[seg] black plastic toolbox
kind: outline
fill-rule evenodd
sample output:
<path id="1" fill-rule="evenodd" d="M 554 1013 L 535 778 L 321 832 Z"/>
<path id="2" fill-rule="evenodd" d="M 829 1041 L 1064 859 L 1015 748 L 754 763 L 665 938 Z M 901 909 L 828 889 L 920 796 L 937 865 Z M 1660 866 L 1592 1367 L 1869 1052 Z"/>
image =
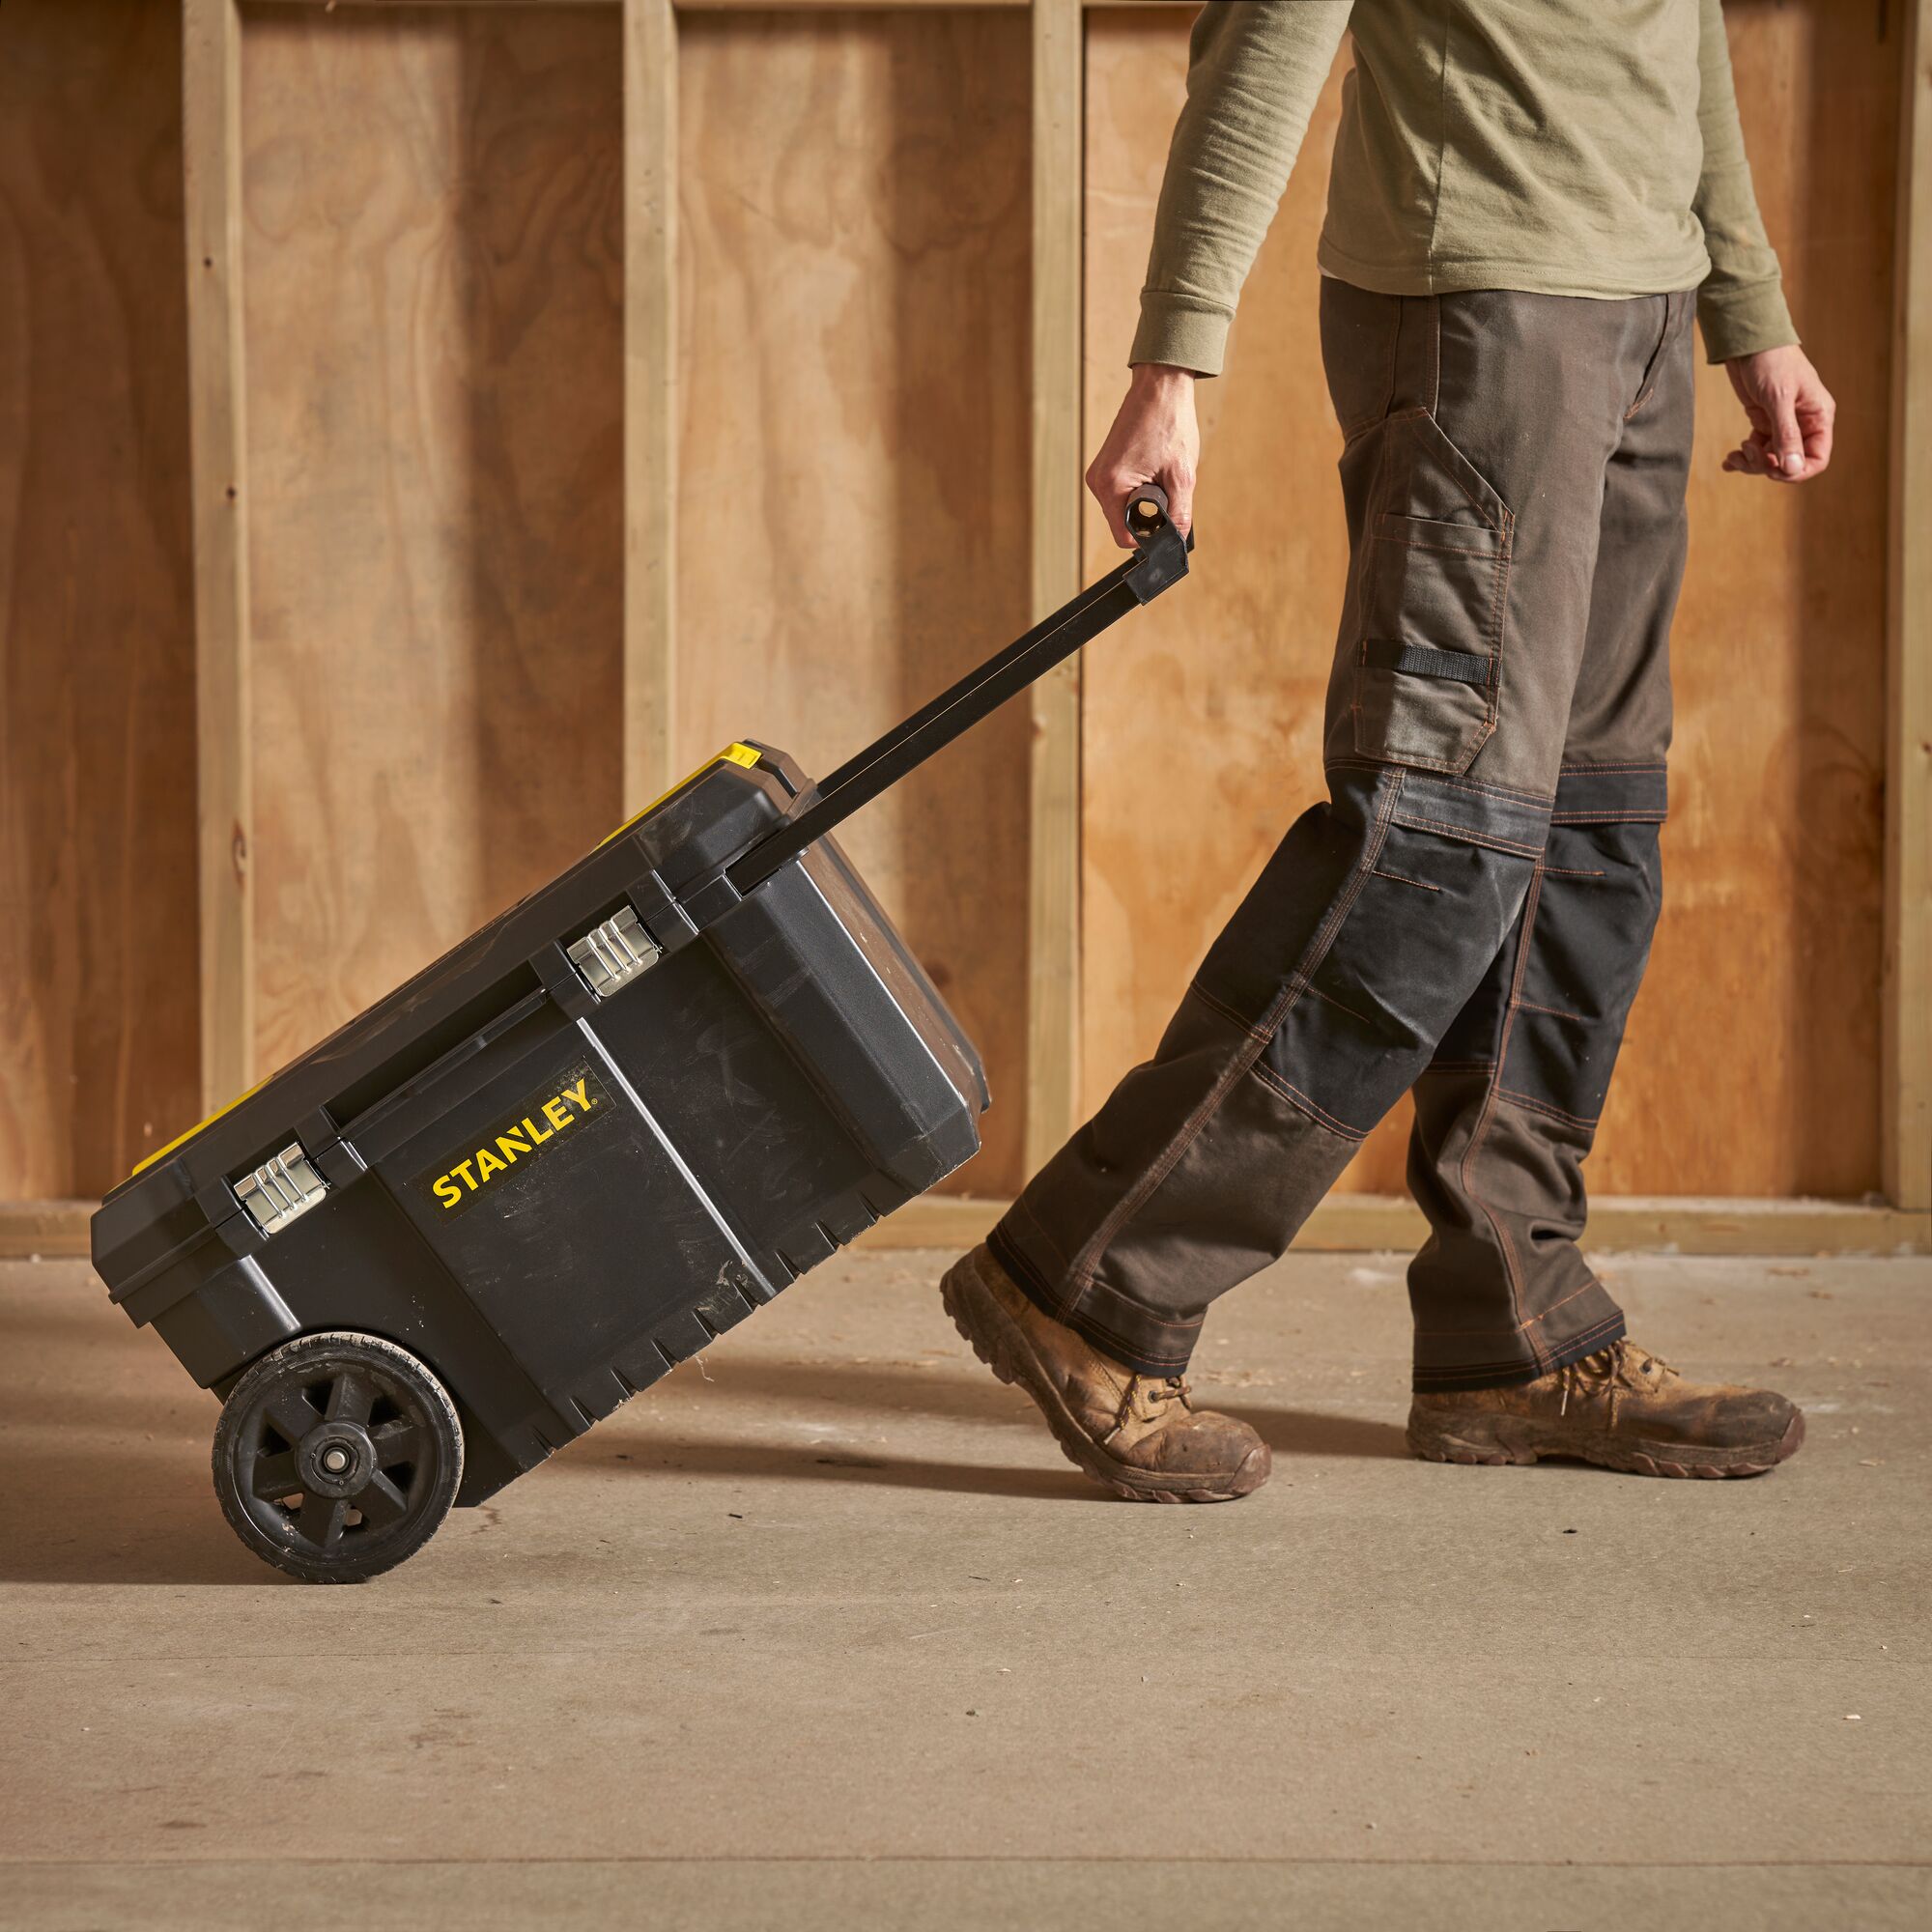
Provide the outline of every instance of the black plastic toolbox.
<path id="1" fill-rule="evenodd" d="M 428 1540 L 451 1505 L 480 1502 L 736 1322 L 838 1246 L 971 1158 L 989 1095 L 977 1052 L 834 839 L 834 826 L 1043 670 L 1185 573 L 1187 552 L 1151 490 L 1133 505 L 1139 550 L 1130 560 L 814 788 L 786 755 L 754 743 L 734 744 L 577 864 L 242 1098 L 152 1158 L 108 1196 L 92 1222 L 94 1265 L 132 1321 L 155 1328 L 195 1380 L 225 1398 L 213 1446 L 216 1493 L 238 1535 L 272 1564 L 312 1580 L 356 1580 L 396 1565 Z"/>

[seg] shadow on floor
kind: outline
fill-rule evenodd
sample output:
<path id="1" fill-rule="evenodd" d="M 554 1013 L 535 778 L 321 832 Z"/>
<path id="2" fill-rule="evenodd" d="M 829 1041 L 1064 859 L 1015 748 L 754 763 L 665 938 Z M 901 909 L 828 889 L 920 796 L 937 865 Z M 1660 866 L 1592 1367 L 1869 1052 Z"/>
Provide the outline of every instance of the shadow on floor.
<path id="1" fill-rule="evenodd" d="M 943 1360 L 929 1366 L 911 1362 L 858 1363 L 732 1359 L 713 1357 L 700 1392 L 705 1403 L 746 1401 L 789 1411 L 824 1405 L 859 1409 L 877 1419 L 911 1412 L 945 1420 L 1039 1428 L 1030 1400 L 1019 1390 L 1001 1384 L 980 1367 Z M 1249 1422 L 1278 1455 L 1349 1459 L 1400 1457 L 1406 1454 L 1403 1426 L 1359 1415 L 1302 1409 L 1238 1406 L 1205 1391 L 1196 1391 L 1196 1401 Z M 681 1395 L 697 1394 L 700 1380 L 694 1364 L 686 1364 L 668 1387 Z"/>
<path id="2" fill-rule="evenodd" d="M 632 1471 L 644 1478 L 682 1474 L 757 1480 L 801 1480 L 1068 1502 L 1105 1502 L 1115 1500 L 1068 1464 L 1032 1468 L 949 1462 L 856 1452 L 827 1444 L 805 1444 L 697 1437 L 679 1433 L 673 1439 L 653 1445 L 587 1442 L 557 1459 L 560 1468 L 604 1475 Z"/>
<path id="3" fill-rule="evenodd" d="M 0 1480 L 0 1582 L 131 1585 L 257 1585 L 277 1580 L 274 1573 L 245 1550 L 221 1516 L 208 1475 L 205 1446 L 195 1455 L 138 1441 L 122 1445 L 92 1436 L 9 1448 Z"/>
<path id="4" fill-rule="evenodd" d="M 1362 1416 L 1286 1408 L 1260 1408 L 1215 1404 L 1255 1429 L 1277 1457 L 1344 1459 L 1348 1460 L 1406 1458 L 1407 1452 L 1404 1426 Z"/>
<path id="5" fill-rule="evenodd" d="M 582 1436 L 555 1460 L 558 1468 L 584 1473 L 797 1480 L 1101 1505 L 1114 1499 L 1059 1457 L 1026 1399 L 982 1375 L 895 1364 L 739 1362 L 714 1368 L 705 1394 L 756 1403 L 781 1417 L 827 1404 L 865 1413 L 877 1426 L 904 1413 L 985 1425 L 987 1462 L 933 1460 L 834 1443 L 691 1435 L 673 1413 L 651 1415 L 646 1403 L 629 1411 L 632 1421 Z M 279 1579 L 242 1547 L 221 1517 L 209 1487 L 205 1445 L 198 1432 L 191 1447 L 170 1429 L 137 1441 L 76 1432 L 55 1435 L 43 1423 L 34 1442 L 10 1444 L 0 1475 L 0 1582 L 136 1585 L 263 1585 Z M 1361 1416 L 1285 1408 L 1231 1408 L 1258 1431 L 1278 1458 L 1396 1458 L 1406 1454 L 1401 1428 Z M 1016 1428 L 1029 1439 L 1029 1465 L 1007 1463 Z"/>
<path id="6" fill-rule="evenodd" d="M 672 1412 L 652 1414 L 647 1401 L 632 1413 L 657 1439 L 641 1442 L 631 1428 L 579 1440 L 562 1459 L 567 1467 L 605 1471 L 629 1463 L 639 1469 L 733 1476 L 867 1482 L 889 1486 L 1009 1495 L 1095 1499 L 1102 1493 L 1073 1468 L 1032 1470 L 994 1463 L 1015 1427 L 1047 1451 L 1051 1439 L 1027 1398 L 978 1371 L 962 1373 L 905 1364 L 805 1363 L 761 1360 L 715 1366 L 700 1401 L 755 1402 L 771 1412 L 786 1416 L 828 1405 L 860 1411 L 889 1431 L 892 1416 L 910 1413 L 998 1428 L 985 1463 L 934 1462 L 883 1453 L 856 1452 L 838 1443 L 756 1440 L 692 1435 Z M 1402 1427 L 1371 1418 L 1291 1408 L 1230 1407 L 1284 1458 L 1390 1459 L 1406 1456 Z"/>

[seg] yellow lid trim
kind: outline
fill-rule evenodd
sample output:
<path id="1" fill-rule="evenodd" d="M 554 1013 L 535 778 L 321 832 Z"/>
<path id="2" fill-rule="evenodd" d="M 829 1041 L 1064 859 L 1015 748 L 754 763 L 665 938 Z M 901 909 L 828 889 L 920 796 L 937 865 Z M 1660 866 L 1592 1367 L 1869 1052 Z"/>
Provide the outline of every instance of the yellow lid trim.
<path id="1" fill-rule="evenodd" d="M 616 828 L 600 842 L 598 849 L 622 836 L 673 796 L 718 764 L 727 762 L 749 769 L 755 767 L 759 758 L 759 753 L 751 746 L 735 742 L 699 766 Z"/>
<path id="2" fill-rule="evenodd" d="M 260 1091 L 270 1075 L 265 1078 L 140 1161 L 130 1172 L 129 1179 L 133 1178 L 180 1148 L 205 1128 L 233 1111 Z"/>

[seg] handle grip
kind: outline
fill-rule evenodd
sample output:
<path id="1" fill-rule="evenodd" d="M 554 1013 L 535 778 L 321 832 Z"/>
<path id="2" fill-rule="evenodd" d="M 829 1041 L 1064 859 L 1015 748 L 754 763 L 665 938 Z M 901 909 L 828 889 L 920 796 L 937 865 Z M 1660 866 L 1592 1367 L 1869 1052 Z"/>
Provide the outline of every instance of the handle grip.
<path id="1" fill-rule="evenodd" d="M 1143 551 L 1158 540 L 1164 531 L 1173 533 L 1169 497 L 1158 484 L 1148 483 L 1137 487 L 1128 496 L 1125 518 L 1129 533 Z M 1194 550 L 1194 536 L 1191 528 L 1183 543 L 1188 554 Z"/>
<path id="2" fill-rule="evenodd" d="M 1126 522 L 1130 533 L 1139 542 L 1147 541 L 1157 535 L 1163 523 L 1170 520 L 1170 503 L 1166 493 L 1156 484 L 1150 483 L 1138 487 L 1129 494 L 1126 510 Z"/>

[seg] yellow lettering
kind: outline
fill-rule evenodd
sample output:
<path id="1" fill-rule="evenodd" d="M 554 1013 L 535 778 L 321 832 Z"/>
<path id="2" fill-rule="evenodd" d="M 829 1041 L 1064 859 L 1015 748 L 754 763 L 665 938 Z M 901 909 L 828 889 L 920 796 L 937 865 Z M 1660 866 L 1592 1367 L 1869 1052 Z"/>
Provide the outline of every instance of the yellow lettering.
<path id="1" fill-rule="evenodd" d="M 525 1117 L 521 1124 L 523 1130 L 528 1137 L 533 1147 L 541 1144 L 552 1137 L 551 1132 L 539 1131 L 528 1117 Z"/>
<path id="2" fill-rule="evenodd" d="M 581 1112 L 586 1114 L 591 1110 L 591 1102 L 587 1096 L 587 1076 L 569 1089 L 563 1090 L 565 1097 L 574 1098 Z"/>
<path id="3" fill-rule="evenodd" d="M 506 1161 L 513 1163 L 519 1153 L 526 1153 L 531 1151 L 529 1145 L 522 1140 L 512 1131 L 498 1137 L 497 1143 L 497 1150 L 504 1154 Z"/>
<path id="4" fill-rule="evenodd" d="M 507 1164 L 486 1149 L 479 1150 L 476 1158 L 476 1166 L 478 1174 L 486 1181 L 493 1173 L 506 1170 Z"/>
<path id="5" fill-rule="evenodd" d="M 453 1175 L 445 1175 L 436 1179 L 433 1185 L 433 1192 L 447 1209 L 460 1206 L 463 1198 L 461 1189 L 457 1186 Z"/>
<path id="6" fill-rule="evenodd" d="M 480 1184 L 471 1173 L 471 1161 L 466 1160 L 455 1167 L 451 1172 L 460 1175 L 470 1191 L 476 1191 Z"/>
<path id="7" fill-rule="evenodd" d="M 571 1117 L 560 1097 L 554 1097 L 544 1103 L 543 1112 L 554 1130 L 560 1130 L 570 1123 Z"/>

